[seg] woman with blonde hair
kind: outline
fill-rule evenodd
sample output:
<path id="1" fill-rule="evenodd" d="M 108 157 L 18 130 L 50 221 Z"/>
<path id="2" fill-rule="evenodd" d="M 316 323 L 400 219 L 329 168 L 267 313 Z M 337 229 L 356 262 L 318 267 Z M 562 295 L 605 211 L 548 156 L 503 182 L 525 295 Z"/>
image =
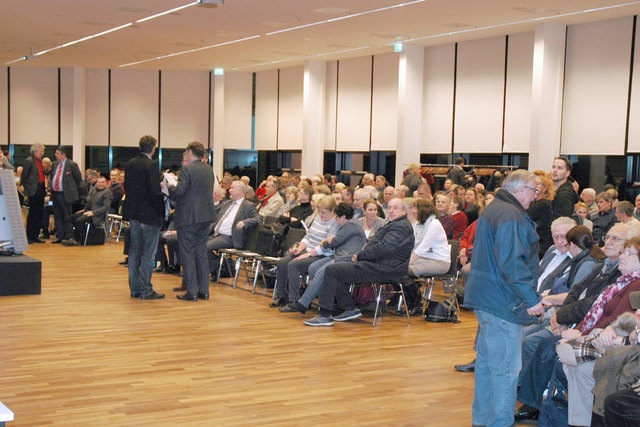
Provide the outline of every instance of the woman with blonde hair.
<path id="1" fill-rule="evenodd" d="M 536 175 L 537 189 L 536 199 L 530 205 L 527 211 L 530 217 L 538 226 L 536 230 L 539 236 L 539 254 L 542 259 L 547 250 L 553 243 L 551 232 L 551 224 L 554 219 L 554 216 L 551 202 L 555 195 L 555 191 L 553 183 L 549 174 L 541 170 L 535 170 L 532 172 Z"/>

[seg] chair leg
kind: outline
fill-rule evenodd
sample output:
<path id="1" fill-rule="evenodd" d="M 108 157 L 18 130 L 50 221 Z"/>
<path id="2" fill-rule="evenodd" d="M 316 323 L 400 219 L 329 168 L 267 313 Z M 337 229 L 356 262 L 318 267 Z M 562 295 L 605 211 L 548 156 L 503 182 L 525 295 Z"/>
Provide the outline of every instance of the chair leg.
<path id="1" fill-rule="evenodd" d="M 258 273 L 262 271 L 262 267 L 261 260 L 257 260 L 256 262 L 254 259 L 255 265 L 256 266 L 251 268 L 255 268 L 253 280 L 252 294 L 255 294 L 256 284 L 257 286 Z"/>
<path id="2" fill-rule="evenodd" d="M 91 223 L 87 222 L 86 225 L 86 229 L 85 236 L 83 244 L 83 246 L 86 246 L 87 244 L 88 237 L 90 229 Z"/>
<path id="3" fill-rule="evenodd" d="M 398 284 L 399 284 L 401 292 L 402 299 L 404 304 L 405 313 L 407 317 L 408 321 L 408 324 L 411 325 L 411 318 L 406 301 L 403 283 L 399 282 Z"/>
<path id="4" fill-rule="evenodd" d="M 234 290 L 236 287 L 239 274 L 240 266 L 242 259 L 242 257 L 238 256 L 236 260 L 235 269 L 235 274 L 234 279 L 233 286 Z"/>
<path id="5" fill-rule="evenodd" d="M 381 296 L 384 285 L 380 284 L 381 285 L 371 284 L 372 287 L 373 285 L 374 293 L 376 296 L 376 305 L 372 327 L 375 327 L 375 325 L 380 305 L 381 300 Z M 378 288 L 376 287 L 379 286 Z"/>
<path id="6" fill-rule="evenodd" d="M 274 288 L 272 296 L 272 300 L 273 298 L 275 301 L 276 296 L 277 282 L 277 281 L 277 276 L 274 282 Z"/>
<path id="7" fill-rule="evenodd" d="M 434 285 L 435 280 L 433 277 L 429 279 L 429 288 L 428 299 L 431 299 L 432 297 L 432 293 Z"/>
<path id="8" fill-rule="evenodd" d="M 226 253 L 221 253 L 220 256 L 219 268 L 217 274 L 216 283 L 219 283 L 221 272 L 222 267 L 226 257 Z"/>

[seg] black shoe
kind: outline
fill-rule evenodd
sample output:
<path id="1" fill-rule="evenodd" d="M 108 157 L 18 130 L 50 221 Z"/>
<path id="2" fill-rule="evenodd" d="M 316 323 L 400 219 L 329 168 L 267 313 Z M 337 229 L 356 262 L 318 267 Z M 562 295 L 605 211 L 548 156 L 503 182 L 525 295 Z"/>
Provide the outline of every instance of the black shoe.
<path id="1" fill-rule="evenodd" d="M 265 276 L 274 277 L 277 275 L 277 267 L 274 267 L 269 269 L 263 270 L 263 272 Z"/>
<path id="2" fill-rule="evenodd" d="M 131 298 L 138 298 L 140 297 L 140 293 L 133 293 L 135 294 L 131 294 Z"/>
<path id="3" fill-rule="evenodd" d="M 75 239 L 71 238 L 62 241 L 62 245 L 67 246 L 78 246 L 80 245 Z"/>
<path id="4" fill-rule="evenodd" d="M 278 307 L 282 307 L 286 305 L 286 299 L 283 297 L 279 297 L 270 304 L 269 307 L 274 308 Z"/>
<path id="5" fill-rule="evenodd" d="M 474 360 L 467 364 L 459 365 L 455 365 L 454 367 L 457 371 L 464 372 L 474 372 L 475 370 L 475 360 L 476 362 L 475 358 Z"/>
<path id="6" fill-rule="evenodd" d="M 198 293 L 197 295 L 197 299 L 208 300 L 209 298 L 209 294 Z"/>
<path id="7" fill-rule="evenodd" d="M 128 257 L 126 257 L 125 260 L 122 261 L 117 264 L 121 265 L 126 265 L 124 266 L 128 265 Z"/>
<path id="8" fill-rule="evenodd" d="M 185 301 L 197 301 L 198 299 L 199 298 L 195 295 L 191 295 L 188 293 L 186 293 L 182 295 L 177 295 L 177 299 L 179 299 Z"/>
<path id="9" fill-rule="evenodd" d="M 173 290 L 175 292 L 183 292 L 187 290 L 186 287 L 187 286 L 182 286 L 178 287 L 174 287 Z"/>
<path id="10" fill-rule="evenodd" d="M 297 302 L 293 303 L 290 303 L 283 307 L 279 309 L 279 311 L 285 313 L 289 313 L 296 312 L 304 314 L 307 310 L 304 306 Z"/>
<path id="11" fill-rule="evenodd" d="M 158 273 L 163 272 L 164 268 L 165 267 L 160 266 L 153 268 L 153 273 Z"/>
<path id="12" fill-rule="evenodd" d="M 539 409 L 523 404 L 516 410 L 515 415 L 515 420 L 520 422 L 527 421 L 537 421 L 539 417 L 539 413 L 540 413 Z"/>
<path id="13" fill-rule="evenodd" d="M 410 309 L 409 310 L 409 315 L 412 316 L 419 316 L 423 314 L 422 307 L 420 306 L 416 306 Z M 404 307 L 394 313 L 398 316 L 406 316 L 405 312 Z"/>
<path id="14" fill-rule="evenodd" d="M 31 244 L 41 243 L 45 243 L 45 241 L 39 238 L 35 238 L 37 239 L 28 240 L 28 243 Z"/>
<path id="15" fill-rule="evenodd" d="M 50 243 L 55 244 L 61 244 L 63 241 L 63 239 L 57 239 L 52 242 Z"/>
<path id="16" fill-rule="evenodd" d="M 155 299 L 164 299 L 165 297 L 165 295 L 163 294 L 159 294 L 154 291 L 152 293 L 146 296 L 140 296 L 140 299 L 146 300 Z"/>

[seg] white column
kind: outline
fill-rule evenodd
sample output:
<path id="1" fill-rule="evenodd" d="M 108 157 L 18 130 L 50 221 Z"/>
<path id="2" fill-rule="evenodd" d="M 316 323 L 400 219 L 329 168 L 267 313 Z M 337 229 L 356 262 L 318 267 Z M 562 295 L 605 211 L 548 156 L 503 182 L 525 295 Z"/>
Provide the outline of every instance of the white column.
<path id="1" fill-rule="evenodd" d="M 213 96 L 213 124 L 212 147 L 214 151 L 213 156 L 213 172 L 221 179 L 224 172 L 223 168 L 224 162 L 224 99 L 225 95 L 224 84 L 224 75 L 214 75 Z"/>
<path id="2" fill-rule="evenodd" d="M 306 61 L 304 68 L 303 103 L 303 127 L 302 156 L 301 163 L 302 175 L 309 176 L 323 173 L 324 145 L 324 110 L 326 65 L 324 61 Z"/>
<path id="3" fill-rule="evenodd" d="M 73 67 L 73 90 L 72 113 L 72 136 L 71 138 L 73 150 L 73 159 L 78 164 L 80 171 L 84 174 L 85 167 L 86 123 L 86 78 L 85 67 Z"/>
<path id="4" fill-rule="evenodd" d="M 399 62 L 398 107 L 398 131 L 396 158 L 396 167 L 395 186 L 401 185 L 402 173 L 411 162 L 419 161 L 420 153 L 422 126 L 423 86 L 424 46 L 406 45 L 400 56 Z"/>
<path id="5" fill-rule="evenodd" d="M 536 25 L 535 30 L 532 88 L 531 115 L 531 134 L 529 160 L 529 170 L 540 169 L 546 171 L 550 170 L 553 158 L 559 155 L 560 151 L 561 126 L 562 122 L 562 101 L 566 34 L 566 26 L 561 24 L 546 23 Z"/>

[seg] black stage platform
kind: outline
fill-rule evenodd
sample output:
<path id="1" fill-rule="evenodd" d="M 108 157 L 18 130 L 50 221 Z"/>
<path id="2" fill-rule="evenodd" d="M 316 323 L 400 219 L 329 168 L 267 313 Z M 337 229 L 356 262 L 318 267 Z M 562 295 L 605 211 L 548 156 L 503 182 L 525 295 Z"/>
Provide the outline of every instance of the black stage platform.
<path id="1" fill-rule="evenodd" d="M 25 255 L 0 256 L 0 296 L 36 294 L 41 294 L 41 278 L 42 266 L 41 261 Z"/>

